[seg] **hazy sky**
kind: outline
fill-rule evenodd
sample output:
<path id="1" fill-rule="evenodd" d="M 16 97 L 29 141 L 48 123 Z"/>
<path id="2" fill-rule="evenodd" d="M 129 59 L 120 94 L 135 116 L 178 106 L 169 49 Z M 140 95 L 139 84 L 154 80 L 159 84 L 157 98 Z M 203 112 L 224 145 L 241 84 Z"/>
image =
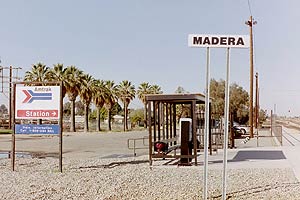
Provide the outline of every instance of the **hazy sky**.
<path id="1" fill-rule="evenodd" d="M 249 27 L 244 24 L 251 16 L 247 0 L 213 0 L 209 1 L 191 0 L 187 1 L 177 0 L 93 0 L 53 0 L 49 1 L 31 0 L 12 1 L 1 1 L 0 12 L 0 56 L 2 61 L 1 66 L 9 66 L 22 67 L 21 74 L 30 69 L 33 63 L 42 62 L 50 67 L 57 63 L 62 63 L 66 66 L 74 65 L 98 79 L 113 80 L 117 83 L 123 80 L 130 80 L 137 86 L 144 81 L 160 85 L 165 93 L 173 93 L 179 85 L 189 92 L 204 92 L 205 80 L 206 50 L 199 48 L 189 48 L 187 42 L 188 34 L 221 34 L 244 35 L 249 33 Z M 250 0 L 252 14 L 257 23 L 254 27 L 255 72 L 259 73 L 261 107 L 269 111 L 276 106 L 276 112 L 281 115 L 300 115 L 299 57 L 300 30 L 299 26 L 300 14 L 299 10 L 300 4 L 299 0 Z M 236 82 L 249 92 L 249 49 L 231 49 L 231 83 Z M 211 77 L 217 79 L 225 79 L 226 57 L 226 49 L 211 49 Z M 141 105 L 137 99 L 130 107 Z M 8 101 L 5 96 L 1 95 L 1 103 Z"/>

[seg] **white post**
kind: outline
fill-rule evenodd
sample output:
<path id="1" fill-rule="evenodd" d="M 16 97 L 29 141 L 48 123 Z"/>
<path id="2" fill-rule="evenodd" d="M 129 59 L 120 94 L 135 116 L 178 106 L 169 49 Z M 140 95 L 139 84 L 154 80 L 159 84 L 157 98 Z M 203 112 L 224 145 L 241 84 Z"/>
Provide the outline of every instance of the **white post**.
<path id="1" fill-rule="evenodd" d="M 224 142 L 223 146 L 224 150 L 223 155 L 223 167 L 222 192 L 222 199 L 225 200 L 226 200 L 226 190 L 227 168 L 227 156 L 228 138 L 229 119 L 229 101 L 230 83 L 229 85 L 230 79 L 230 59 L 229 55 L 230 51 L 230 48 L 227 48 L 227 64 L 225 90 L 225 107 L 224 112 L 225 116 L 224 131 Z"/>
<path id="2" fill-rule="evenodd" d="M 204 179 L 203 194 L 203 199 L 206 200 L 207 198 L 207 190 L 208 185 L 207 181 L 208 173 L 208 149 L 209 131 L 209 108 L 210 90 L 210 50 L 208 46 L 207 48 L 207 59 L 206 78 L 206 85 L 205 104 L 205 124 L 204 143 L 204 176 L 203 181 Z"/>

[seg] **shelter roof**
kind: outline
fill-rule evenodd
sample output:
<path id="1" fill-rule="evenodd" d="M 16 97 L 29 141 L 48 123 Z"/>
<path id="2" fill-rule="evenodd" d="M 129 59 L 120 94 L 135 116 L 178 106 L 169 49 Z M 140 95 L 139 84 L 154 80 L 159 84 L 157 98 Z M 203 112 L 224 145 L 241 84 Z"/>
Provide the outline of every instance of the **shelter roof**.
<path id="1" fill-rule="evenodd" d="M 179 103 L 177 104 L 186 103 L 191 103 L 192 101 L 196 101 L 196 103 L 200 103 L 201 104 L 205 103 L 205 95 L 199 93 L 197 94 L 191 94 L 187 93 L 189 94 L 156 94 L 146 95 L 146 100 L 149 101 L 156 101 L 172 103 Z"/>

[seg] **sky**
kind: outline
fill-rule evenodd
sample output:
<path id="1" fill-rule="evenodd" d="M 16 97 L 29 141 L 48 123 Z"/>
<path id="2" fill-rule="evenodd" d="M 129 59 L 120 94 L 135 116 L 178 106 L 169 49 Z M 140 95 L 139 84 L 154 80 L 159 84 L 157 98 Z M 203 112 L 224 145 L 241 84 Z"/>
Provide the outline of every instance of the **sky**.
<path id="1" fill-rule="evenodd" d="M 0 50 L 1 66 L 6 67 L 10 66 L 23 68 L 17 73 L 20 77 L 36 63 L 41 62 L 50 67 L 58 63 L 62 63 L 66 66 L 74 65 L 97 79 L 112 80 L 118 83 L 124 80 L 130 80 L 136 87 L 143 82 L 160 85 L 164 93 L 174 93 L 179 85 L 191 93 L 204 93 L 205 89 L 206 69 L 206 50 L 202 48 L 188 48 L 188 34 L 243 35 L 249 35 L 249 28 L 245 23 L 251 15 L 257 23 L 253 28 L 254 38 L 254 71 L 259 73 L 260 107 L 268 112 L 272 109 L 279 115 L 294 116 L 300 116 L 300 107 L 299 60 L 300 27 L 298 21 L 300 17 L 300 0 L 248 0 L 223 0 L 212 0 L 208 1 L 192 0 L 187 1 L 177 0 L 92 0 L 51 0 L 46 1 L 34 0 L 12 0 L 10 1 L 1 1 L 0 12 Z M 230 49 L 230 83 L 237 83 L 249 92 L 249 74 L 250 68 L 249 49 Z M 210 50 L 211 78 L 218 80 L 226 78 L 226 50 L 214 48 Z M 131 103 L 130 107 L 142 107 L 140 101 L 136 99 Z M 6 95 L 1 94 L 0 104 L 8 102 Z"/>

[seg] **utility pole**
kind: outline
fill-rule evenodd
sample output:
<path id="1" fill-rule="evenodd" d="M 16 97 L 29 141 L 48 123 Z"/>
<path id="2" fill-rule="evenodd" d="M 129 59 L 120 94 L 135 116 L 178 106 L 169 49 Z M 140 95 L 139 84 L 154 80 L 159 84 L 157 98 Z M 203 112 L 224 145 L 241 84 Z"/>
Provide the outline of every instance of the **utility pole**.
<path id="1" fill-rule="evenodd" d="M 8 104 L 9 108 L 9 129 L 11 129 L 12 125 L 11 121 L 12 123 L 12 66 L 10 66 L 9 71 L 9 106 Z"/>
<path id="2" fill-rule="evenodd" d="M 23 68 L 17 67 L 11 67 L 13 66 L 8 67 L 4 67 L 0 66 L 0 70 L 1 74 L 0 76 L 1 82 L 1 89 L 0 93 L 7 97 L 8 99 L 8 122 L 9 120 L 8 128 L 11 129 L 12 125 L 12 118 L 11 120 L 12 114 L 12 89 L 13 81 L 16 80 L 20 80 L 20 77 L 18 77 L 18 70 Z M 4 76 L 4 70 L 9 70 L 9 76 Z M 16 76 L 12 76 L 14 75 L 14 69 L 16 72 Z M 8 88 L 8 92 L 7 90 Z"/>
<path id="3" fill-rule="evenodd" d="M 249 21 L 246 21 L 246 26 L 247 24 L 250 28 L 250 101 L 249 105 L 250 105 L 249 113 L 250 137 L 251 138 L 253 138 L 253 32 L 252 28 L 256 23 L 256 21 L 253 22 L 253 19 L 251 15 Z"/>
<path id="4" fill-rule="evenodd" d="M 259 123 L 259 94 L 258 79 L 258 75 L 257 71 L 255 76 L 256 80 L 256 90 L 255 105 L 255 109 L 256 107 L 255 112 L 255 127 L 257 130 Z"/>

